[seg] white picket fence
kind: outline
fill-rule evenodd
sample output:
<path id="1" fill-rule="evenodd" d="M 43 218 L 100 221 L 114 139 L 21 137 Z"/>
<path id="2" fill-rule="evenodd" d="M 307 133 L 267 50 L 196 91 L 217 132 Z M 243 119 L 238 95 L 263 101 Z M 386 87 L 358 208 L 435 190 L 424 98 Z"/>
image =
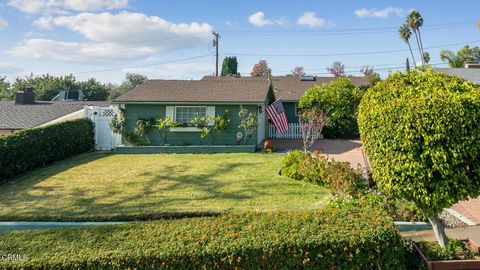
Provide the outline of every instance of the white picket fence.
<path id="1" fill-rule="evenodd" d="M 288 126 L 289 126 L 288 130 L 283 133 L 278 133 L 274 125 L 273 124 L 269 124 L 269 138 L 272 139 L 301 139 L 302 135 L 301 124 L 297 123 L 289 123 Z M 321 136 L 320 134 L 320 138 L 323 138 L 322 134 Z"/>

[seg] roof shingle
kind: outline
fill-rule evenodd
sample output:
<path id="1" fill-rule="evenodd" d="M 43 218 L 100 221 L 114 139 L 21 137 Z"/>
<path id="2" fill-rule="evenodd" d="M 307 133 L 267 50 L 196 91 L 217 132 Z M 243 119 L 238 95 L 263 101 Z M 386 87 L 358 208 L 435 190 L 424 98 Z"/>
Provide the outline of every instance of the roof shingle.
<path id="1" fill-rule="evenodd" d="M 56 119 L 83 109 L 85 105 L 108 106 L 109 102 L 100 102 L 84 101 L 78 102 L 68 101 L 60 102 L 38 101 L 34 104 L 22 105 L 15 105 L 13 101 L 0 101 L 0 129 L 17 129 L 32 128 Z"/>
<path id="2" fill-rule="evenodd" d="M 130 102 L 212 102 L 217 103 L 219 102 L 262 103 L 266 100 L 268 92 L 270 88 L 270 82 L 266 80 L 241 81 L 229 78 L 220 81 L 206 80 L 149 80 L 137 86 L 114 100 L 115 103 Z"/>

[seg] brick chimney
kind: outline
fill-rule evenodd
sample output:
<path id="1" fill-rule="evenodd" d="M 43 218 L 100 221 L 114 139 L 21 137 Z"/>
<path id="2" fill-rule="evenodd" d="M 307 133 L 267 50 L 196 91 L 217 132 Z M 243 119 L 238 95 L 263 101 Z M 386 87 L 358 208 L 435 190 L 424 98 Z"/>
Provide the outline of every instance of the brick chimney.
<path id="1" fill-rule="evenodd" d="M 480 67 L 480 63 L 469 63 L 465 65 L 465 68 L 474 69 L 479 69 Z"/>
<path id="2" fill-rule="evenodd" d="M 21 105 L 34 104 L 35 102 L 35 95 L 32 88 L 24 88 L 23 90 L 19 91 L 16 92 L 15 101 L 15 105 Z"/>

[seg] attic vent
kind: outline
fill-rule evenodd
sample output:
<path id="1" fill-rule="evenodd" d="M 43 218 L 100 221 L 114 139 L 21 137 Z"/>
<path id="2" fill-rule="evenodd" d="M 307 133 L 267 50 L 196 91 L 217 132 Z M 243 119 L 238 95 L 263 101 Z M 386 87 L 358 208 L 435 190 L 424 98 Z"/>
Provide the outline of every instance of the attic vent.
<path id="1" fill-rule="evenodd" d="M 300 79 L 302 81 L 316 81 L 316 77 L 314 76 L 301 76 Z"/>

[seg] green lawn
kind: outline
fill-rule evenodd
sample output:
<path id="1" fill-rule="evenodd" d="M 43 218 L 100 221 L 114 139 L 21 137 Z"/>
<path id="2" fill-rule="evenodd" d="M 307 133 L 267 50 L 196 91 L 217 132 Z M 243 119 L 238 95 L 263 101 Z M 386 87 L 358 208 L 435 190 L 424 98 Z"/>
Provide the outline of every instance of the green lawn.
<path id="1" fill-rule="evenodd" d="M 321 207 L 329 195 L 326 189 L 318 186 L 289 179 L 278 175 L 282 156 L 274 154 L 183 154 L 157 155 L 110 155 L 98 153 L 89 153 L 65 160 L 44 168 L 36 170 L 0 186 L 0 220 L 119 220 L 152 219 L 168 216 L 198 215 L 228 211 L 257 211 L 309 209 Z"/>

